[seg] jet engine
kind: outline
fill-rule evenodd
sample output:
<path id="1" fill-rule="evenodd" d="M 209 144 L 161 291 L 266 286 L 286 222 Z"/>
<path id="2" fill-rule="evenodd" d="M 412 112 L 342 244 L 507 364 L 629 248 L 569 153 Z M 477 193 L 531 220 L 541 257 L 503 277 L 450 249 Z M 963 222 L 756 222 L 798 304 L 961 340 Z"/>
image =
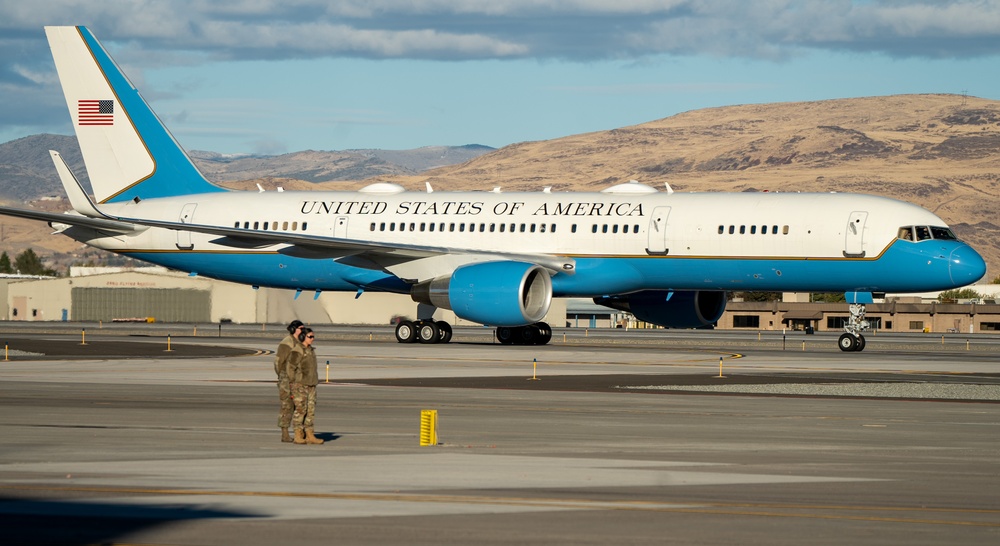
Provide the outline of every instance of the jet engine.
<path id="1" fill-rule="evenodd" d="M 440 277 L 414 285 L 410 294 L 414 301 L 452 310 L 460 318 L 484 324 L 499 326 L 521 326 L 538 322 L 547 314 L 552 298 L 552 282 L 547 270 L 535 264 L 509 261 L 479 263 L 463 266 L 455 270 L 452 275 Z"/>
<path id="2" fill-rule="evenodd" d="M 722 316 L 727 303 L 726 291 L 666 291 L 650 290 L 625 295 L 594 298 L 594 302 L 600 305 L 632 313 L 639 320 L 670 328 L 696 328 L 713 324 Z"/>

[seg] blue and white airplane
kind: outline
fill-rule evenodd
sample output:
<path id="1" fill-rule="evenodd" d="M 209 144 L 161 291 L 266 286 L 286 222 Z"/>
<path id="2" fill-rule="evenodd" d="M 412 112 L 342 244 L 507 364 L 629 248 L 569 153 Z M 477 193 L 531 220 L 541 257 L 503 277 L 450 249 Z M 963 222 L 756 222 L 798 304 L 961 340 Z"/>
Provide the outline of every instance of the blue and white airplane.
<path id="1" fill-rule="evenodd" d="M 727 291 L 846 292 L 853 315 L 839 343 L 844 351 L 863 350 L 864 306 L 876 292 L 923 292 L 967 286 L 984 276 L 987 267 L 980 254 L 956 238 L 943 220 L 919 206 L 882 197 L 837 193 L 672 193 L 632 182 L 594 193 L 560 192 L 515 193 L 406 191 L 395 184 L 377 183 L 355 192 L 247 192 L 226 190 L 207 181 L 90 31 L 84 27 L 45 28 L 93 189 L 91 200 L 57 152 L 50 152 L 74 210 L 61 214 L 2 207 L 0 214 L 43 220 L 67 236 L 92 246 L 193 274 L 250 285 L 313 291 L 382 291 L 409 295 L 426 310 L 451 309 L 460 318 L 497 327 L 496 335 L 502 343 L 547 343 L 552 329 L 542 322 L 553 297 L 586 297 L 650 323 L 681 329 L 715 323 L 725 309 Z M 442 342 L 451 339 L 450 325 L 427 316 L 396 326 L 398 341 Z"/>

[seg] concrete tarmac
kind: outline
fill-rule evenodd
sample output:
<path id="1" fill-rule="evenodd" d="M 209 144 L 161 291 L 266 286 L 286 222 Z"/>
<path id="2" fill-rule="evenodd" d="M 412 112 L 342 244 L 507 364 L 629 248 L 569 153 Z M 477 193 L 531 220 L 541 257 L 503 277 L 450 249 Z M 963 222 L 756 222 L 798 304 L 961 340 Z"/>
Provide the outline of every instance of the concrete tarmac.
<path id="1" fill-rule="evenodd" d="M 280 444 L 271 353 L 279 334 L 207 339 L 177 336 L 181 356 L 164 352 L 163 338 L 105 333 L 99 341 L 136 344 L 126 357 L 72 350 L 76 337 L 55 332 L 18 337 L 46 341 L 0 364 L 0 533 L 11 544 L 382 544 L 995 544 L 1000 538 L 1000 420 L 998 352 L 988 343 L 965 351 L 959 339 L 949 348 L 907 339 L 852 355 L 835 350 L 787 351 L 767 343 L 710 332 L 670 334 L 665 342 L 584 341 L 540 347 L 503 347 L 480 339 L 481 331 L 446 346 L 402 345 L 352 330 L 329 329 L 318 340 L 321 382 L 330 360 L 330 383 L 320 383 L 316 432 L 328 442 L 320 447 Z M 419 447 L 420 410 L 438 410 L 438 446 Z"/>

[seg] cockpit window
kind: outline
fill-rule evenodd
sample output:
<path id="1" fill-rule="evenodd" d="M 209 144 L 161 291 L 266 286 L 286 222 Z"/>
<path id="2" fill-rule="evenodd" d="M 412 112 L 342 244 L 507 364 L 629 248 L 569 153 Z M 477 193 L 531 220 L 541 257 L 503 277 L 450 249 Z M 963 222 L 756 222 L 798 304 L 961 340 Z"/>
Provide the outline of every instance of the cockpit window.
<path id="1" fill-rule="evenodd" d="M 931 226 L 930 229 L 932 233 L 934 239 L 949 240 L 957 240 L 957 238 L 950 228 L 945 227 Z"/>
<path id="2" fill-rule="evenodd" d="M 931 239 L 931 234 L 930 229 L 926 226 L 915 226 L 916 241 L 921 241 Z"/>
<path id="3" fill-rule="evenodd" d="M 908 226 L 904 226 L 899 228 L 897 238 L 902 240 L 913 241 L 913 231 L 912 227 Z"/>

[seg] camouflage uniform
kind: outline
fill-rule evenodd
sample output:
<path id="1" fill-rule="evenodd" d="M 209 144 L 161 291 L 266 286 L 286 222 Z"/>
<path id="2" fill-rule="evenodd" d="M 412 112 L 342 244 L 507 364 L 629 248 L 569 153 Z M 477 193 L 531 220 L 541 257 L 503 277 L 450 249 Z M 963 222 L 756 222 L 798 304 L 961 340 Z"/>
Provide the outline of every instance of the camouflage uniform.
<path id="1" fill-rule="evenodd" d="M 294 405 L 294 413 L 292 419 L 292 423 L 296 431 L 313 428 L 316 399 L 316 386 L 318 382 L 318 372 L 316 356 L 313 348 L 300 344 L 296 344 L 289 354 L 287 361 L 288 376 Z"/>
<path id="2" fill-rule="evenodd" d="M 281 341 L 277 349 L 277 355 L 274 362 L 275 372 L 277 376 L 277 381 L 280 404 L 278 420 L 278 427 L 285 429 L 290 428 L 293 412 L 293 403 L 290 388 L 290 384 L 287 369 L 287 362 L 289 355 L 294 347 L 300 343 L 290 334 Z"/>

